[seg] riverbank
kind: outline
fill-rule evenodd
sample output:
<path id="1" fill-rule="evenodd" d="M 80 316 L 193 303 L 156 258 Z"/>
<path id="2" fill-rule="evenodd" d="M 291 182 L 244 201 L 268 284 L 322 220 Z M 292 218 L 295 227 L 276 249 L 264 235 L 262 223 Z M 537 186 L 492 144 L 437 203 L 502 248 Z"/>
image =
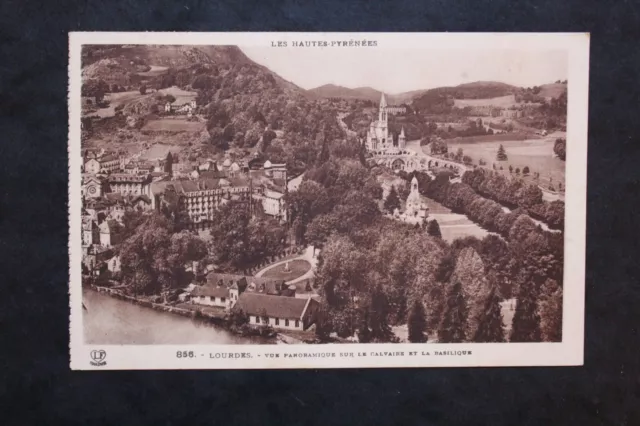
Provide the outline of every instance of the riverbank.
<path id="1" fill-rule="evenodd" d="M 137 297 L 128 295 L 119 290 L 92 285 L 88 285 L 83 289 L 90 292 L 94 292 L 112 299 L 125 302 L 129 305 L 148 308 L 152 311 L 172 314 L 176 317 L 181 317 L 192 321 L 196 321 L 198 325 L 203 324 L 217 330 L 218 338 L 222 332 L 234 337 L 227 338 L 226 335 L 223 343 L 238 344 L 238 339 L 247 339 L 246 344 L 270 344 L 281 343 L 296 344 L 311 343 L 314 332 L 303 332 L 299 335 L 293 332 L 282 332 L 265 327 L 257 327 L 247 324 L 239 326 L 230 323 L 226 310 L 183 303 L 172 305 L 157 303 Z M 116 315 L 105 315 L 126 323 L 125 328 L 138 321 L 122 317 L 132 315 L 129 311 L 124 315 L 119 311 Z M 87 309 L 92 313 L 98 306 L 90 304 Z M 140 331 L 146 331 L 153 326 L 143 326 Z M 116 327 L 110 327 L 117 333 L 123 333 Z M 106 318 L 98 322 L 104 323 L 111 318 Z M 97 334 L 105 334 L 102 330 Z M 189 343 L 201 343 L 199 342 L 185 342 Z M 198 335 L 199 340 L 203 337 Z"/>

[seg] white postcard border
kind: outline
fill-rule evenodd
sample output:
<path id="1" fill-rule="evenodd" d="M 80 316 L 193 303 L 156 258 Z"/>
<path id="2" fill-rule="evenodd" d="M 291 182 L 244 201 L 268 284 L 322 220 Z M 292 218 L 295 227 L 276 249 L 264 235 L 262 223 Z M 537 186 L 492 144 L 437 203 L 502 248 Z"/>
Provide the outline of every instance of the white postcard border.
<path id="1" fill-rule="evenodd" d="M 261 369 L 411 367 L 539 366 L 582 365 L 584 348 L 584 303 L 585 281 L 587 136 L 588 104 L 589 34 L 579 33 L 277 33 L 157 33 L 71 32 L 70 37 L 69 77 L 69 206 L 70 304 L 70 367 L 74 370 L 211 369 Z M 83 342 L 81 267 L 81 163 L 80 128 L 81 46 L 85 44 L 256 45 L 269 46 L 273 40 L 328 41 L 364 40 L 377 40 L 377 47 L 390 47 L 440 49 L 555 49 L 568 51 L 568 96 L 566 186 L 564 291 L 563 312 L 563 339 L 562 343 L 361 344 L 283 345 L 90 345 Z M 104 364 L 92 365 L 92 350 L 105 350 Z M 188 356 L 177 358 L 178 351 Z"/>

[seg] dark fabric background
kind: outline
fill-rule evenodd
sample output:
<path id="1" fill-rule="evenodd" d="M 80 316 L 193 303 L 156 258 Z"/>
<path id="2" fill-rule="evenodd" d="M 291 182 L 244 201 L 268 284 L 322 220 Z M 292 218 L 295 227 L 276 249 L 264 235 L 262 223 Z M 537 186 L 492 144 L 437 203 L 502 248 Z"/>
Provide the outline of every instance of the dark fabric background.
<path id="1" fill-rule="evenodd" d="M 110 1 L 21 0 L 1 2 L 0 127 L 0 260 L 2 264 L 0 326 L 0 425 L 179 424 L 333 424 L 562 425 L 640 425 L 640 417 L 638 239 L 640 112 L 638 106 L 640 7 L 637 2 L 477 0 L 373 3 L 365 0 L 343 4 L 340 0 L 267 2 L 263 1 Z M 335 31 L 591 31 L 591 53 L 586 344 L 585 367 L 551 368 L 302 371 L 72 372 L 68 369 L 67 222 L 67 32 L 75 30 L 173 30 L 218 31 L 260 30 Z"/>

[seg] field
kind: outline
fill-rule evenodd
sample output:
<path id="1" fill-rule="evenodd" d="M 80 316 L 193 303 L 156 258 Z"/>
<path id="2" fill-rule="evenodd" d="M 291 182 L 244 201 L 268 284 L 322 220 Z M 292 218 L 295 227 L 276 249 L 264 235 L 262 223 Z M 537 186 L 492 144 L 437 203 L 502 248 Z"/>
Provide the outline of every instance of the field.
<path id="1" fill-rule="evenodd" d="M 162 89 L 157 92 L 164 95 L 170 95 L 174 96 L 176 100 L 175 103 L 179 105 L 190 102 L 190 101 L 195 100 L 197 96 L 197 92 L 186 91 L 179 88 L 175 86 L 163 89 Z"/>
<path id="2" fill-rule="evenodd" d="M 163 158 L 166 158 L 168 152 L 177 153 L 181 150 L 181 146 L 176 145 L 154 144 L 146 150 L 141 153 L 140 158 L 143 159 L 151 160 Z"/>
<path id="3" fill-rule="evenodd" d="M 540 173 L 540 186 L 547 187 L 552 182 L 556 188 L 559 181 L 564 185 L 565 179 L 565 162 L 554 156 L 553 149 L 556 136 L 543 139 L 508 140 L 498 141 L 480 141 L 476 138 L 462 142 L 452 140 L 448 142 L 449 152 L 456 152 L 460 147 L 464 154 L 470 156 L 476 165 L 482 159 L 487 162 L 487 167 L 491 167 L 495 163 L 498 168 L 502 165 L 504 173 L 508 174 L 509 166 L 522 169 L 528 165 L 531 175 L 524 179 L 533 182 L 533 173 Z M 496 161 L 496 154 L 501 143 L 504 147 L 509 160 L 502 162 Z M 498 136 L 510 136 L 507 134 Z"/>
<path id="4" fill-rule="evenodd" d="M 567 84 L 554 83 L 552 84 L 547 84 L 540 86 L 541 88 L 539 95 L 546 98 L 557 98 L 563 93 L 567 91 Z"/>
<path id="5" fill-rule="evenodd" d="M 183 118 L 162 118 L 160 119 L 150 120 L 146 122 L 144 127 L 140 130 L 150 132 L 201 132 L 205 127 L 205 123 L 198 121 L 188 121 Z"/>
<path id="6" fill-rule="evenodd" d="M 151 69 L 149 71 L 136 73 L 140 76 L 147 77 L 153 77 L 164 74 L 168 69 L 168 67 L 159 66 L 151 65 Z"/>
<path id="7" fill-rule="evenodd" d="M 115 114 L 115 108 L 119 105 L 125 105 L 128 103 L 136 101 L 147 96 L 151 96 L 148 94 L 142 96 L 138 90 L 135 91 L 110 93 L 105 95 L 104 100 L 109 106 L 105 108 L 101 108 L 96 111 L 87 115 L 102 117 L 100 118 L 113 117 Z"/>
<path id="8" fill-rule="evenodd" d="M 511 133 L 506 133 L 489 135 L 469 136 L 446 139 L 447 144 L 451 147 L 451 144 L 473 144 L 483 142 L 500 142 L 502 143 L 512 141 L 522 141 L 533 137 L 529 134 L 518 132 L 513 132 Z"/>
<path id="9" fill-rule="evenodd" d="M 281 279 L 286 281 L 290 281 L 300 277 L 311 269 L 311 264 L 305 260 L 299 259 L 288 261 L 290 271 L 286 273 L 285 268 L 286 262 L 273 267 L 267 270 L 262 276 L 264 278 Z"/>
<path id="10" fill-rule="evenodd" d="M 508 95 L 499 97 L 484 99 L 454 99 L 455 106 L 459 108 L 478 106 L 489 106 L 501 107 L 506 108 L 517 104 L 514 95 Z"/>

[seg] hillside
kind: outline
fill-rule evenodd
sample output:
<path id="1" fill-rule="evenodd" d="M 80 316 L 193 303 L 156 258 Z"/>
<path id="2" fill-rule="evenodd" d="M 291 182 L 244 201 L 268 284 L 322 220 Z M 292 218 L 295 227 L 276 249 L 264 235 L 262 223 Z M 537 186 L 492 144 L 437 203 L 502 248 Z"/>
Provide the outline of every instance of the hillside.
<path id="1" fill-rule="evenodd" d="M 369 87 L 365 87 L 349 88 L 342 86 L 331 84 L 328 84 L 306 91 L 320 98 L 337 98 L 349 100 L 353 99 L 370 101 L 378 104 L 382 92 L 376 89 Z M 414 96 L 419 95 L 426 90 L 415 90 L 396 94 L 391 94 L 385 93 L 388 102 L 393 105 L 397 105 L 405 103 L 410 103 Z"/>
<path id="2" fill-rule="evenodd" d="M 122 86 L 130 90 L 135 90 L 139 85 L 168 72 L 148 72 L 154 69 L 168 70 L 169 73 L 186 69 L 195 74 L 202 67 L 210 66 L 229 65 L 241 66 L 245 65 L 258 67 L 273 75 L 278 85 L 288 91 L 298 92 L 308 97 L 312 97 L 306 91 L 251 60 L 236 46 L 180 46 L 158 45 L 101 45 L 97 46 L 85 46 L 82 51 L 83 79 L 99 79 L 105 81 L 110 86 L 114 84 Z"/>
<path id="3" fill-rule="evenodd" d="M 450 112 L 454 106 L 455 100 L 466 99 L 491 99 L 505 97 L 518 92 L 519 88 L 505 83 L 486 81 L 479 81 L 477 82 L 467 83 L 452 87 L 441 87 L 428 90 L 414 98 L 412 105 L 415 109 L 425 112 L 438 114 Z"/>
<path id="4" fill-rule="evenodd" d="M 380 92 L 374 89 L 369 87 L 349 88 L 332 84 L 327 84 L 307 91 L 321 98 L 332 98 L 351 99 L 368 100 L 374 102 L 380 101 Z"/>
<path id="5" fill-rule="evenodd" d="M 567 84 L 559 83 L 553 83 L 551 84 L 547 84 L 539 86 L 541 91 L 537 94 L 546 99 L 555 99 L 559 98 L 562 94 L 567 92 Z"/>
<path id="6" fill-rule="evenodd" d="M 99 90 L 103 91 L 104 99 L 99 110 L 95 111 L 84 143 L 95 144 L 121 145 L 125 141 L 134 151 L 141 146 L 157 143 L 158 132 L 172 132 L 171 143 L 180 146 L 185 156 L 197 158 L 202 155 L 213 155 L 229 149 L 259 151 L 274 162 L 287 162 L 294 172 L 313 162 L 320 151 L 325 138 L 330 141 L 345 137 L 335 118 L 336 111 L 296 85 L 285 80 L 267 68 L 250 60 L 236 46 L 91 46 L 84 52 L 83 89 L 85 96 L 99 98 Z M 197 101 L 196 117 L 191 120 L 177 116 L 165 116 L 163 107 L 169 96 L 176 101 L 185 102 L 185 93 Z M 197 126 L 204 130 L 193 139 L 182 130 Z M 174 137 L 177 129 L 183 133 Z M 139 90 L 144 84 L 146 92 Z"/>

